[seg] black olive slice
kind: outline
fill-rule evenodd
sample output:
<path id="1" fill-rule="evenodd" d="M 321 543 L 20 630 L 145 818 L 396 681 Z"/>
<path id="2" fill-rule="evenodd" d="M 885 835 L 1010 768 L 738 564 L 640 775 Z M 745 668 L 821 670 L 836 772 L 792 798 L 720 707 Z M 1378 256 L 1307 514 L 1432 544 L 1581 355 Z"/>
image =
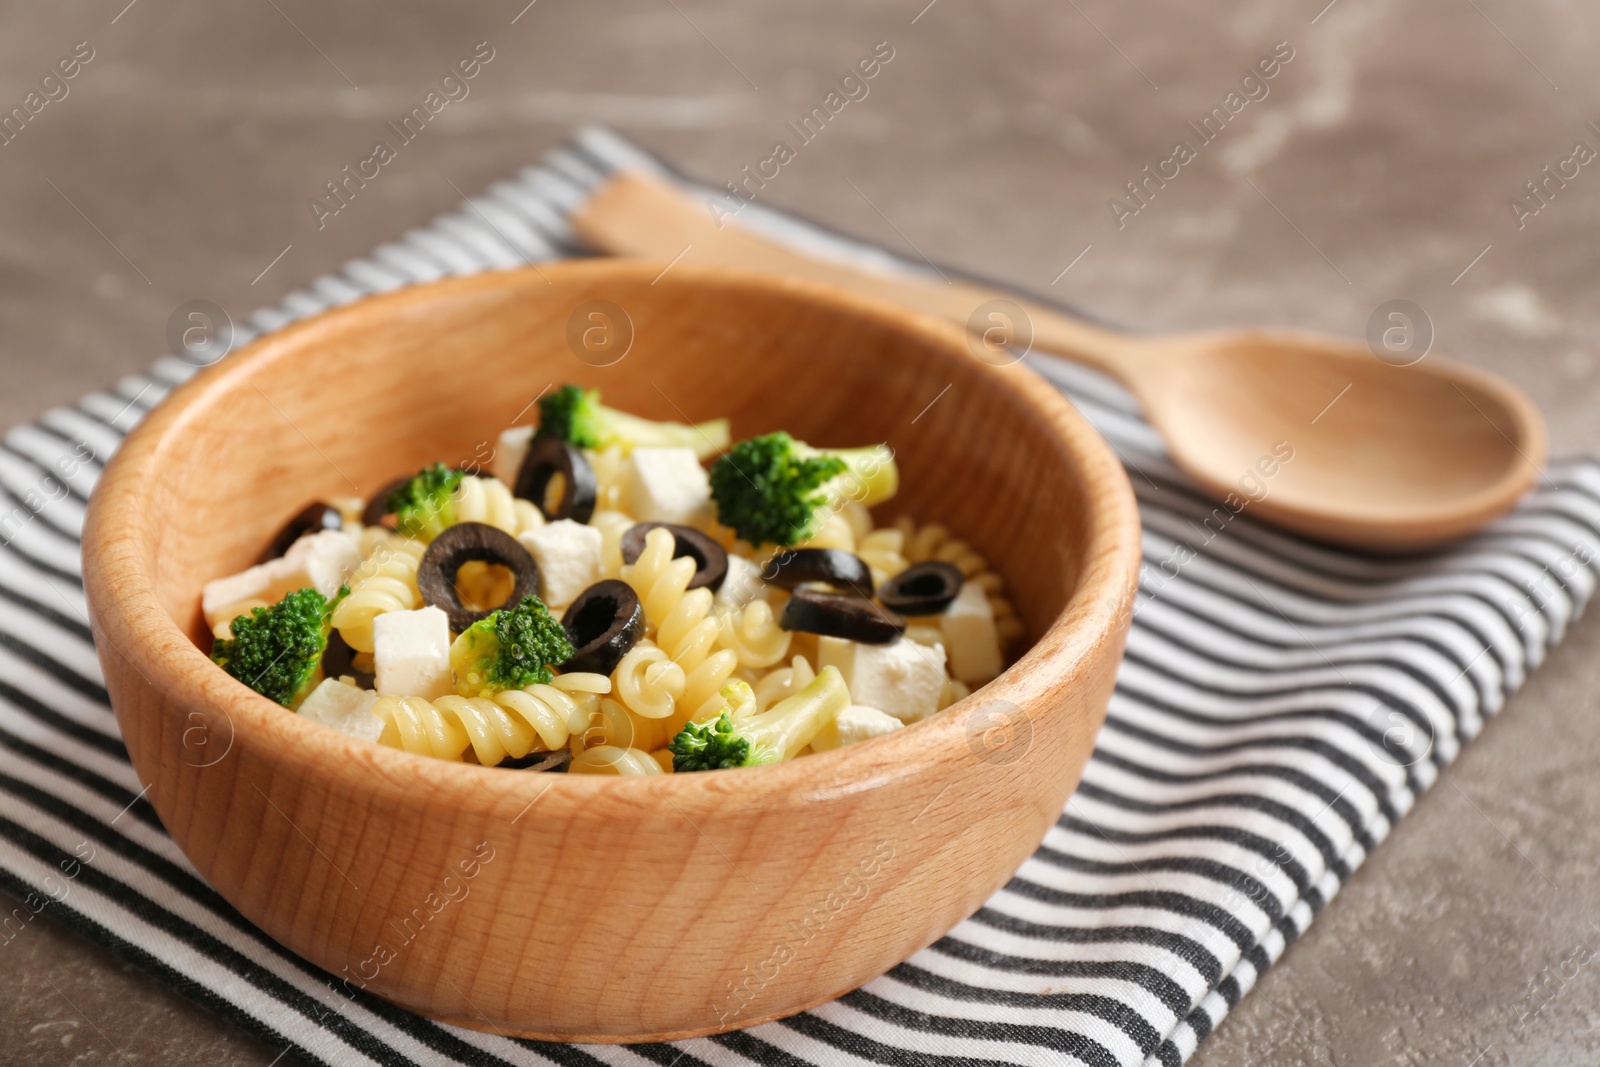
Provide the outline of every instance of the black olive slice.
<path id="1" fill-rule="evenodd" d="M 914 564 L 885 582 L 879 592 L 879 598 L 886 607 L 903 614 L 917 616 L 937 614 L 944 611 L 958 595 L 964 583 L 964 575 L 958 567 L 946 561 L 930 560 Z"/>
<path id="2" fill-rule="evenodd" d="M 514 496 L 533 502 L 548 520 L 570 519 L 579 523 L 587 523 L 594 511 L 597 493 L 597 482 L 593 469 L 581 451 L 556 438 L 534 439 L 518 471 L 513 488 Z M 549 499 L 551 482 L 560 476 L 560 496 L 554 501 Z"/>
<path id="3" fill-rule="evenodd" d="M 341 513 L 331 505 L 320 501 L 308 505 L 282 527 L 258 559 L 258 563 L 264 563 L 284 555 L 299 538 L 309 533 L 343 529 L 343 519 Z"/>
<path id="4" fill-rule="evenodd" d="M 459 633 L 499 609 L 471 610 L 462 603 L 456 584 L 457 572 L 464 563 L 475 560 L 506 567 L 515 576 L 514 588 L 506 604 L 517 605 L 527 596 L 541 594 L 541 583 L 537 564 L 527 550 L 510 535 L 487 524 L 468 522 L 449 526 L 429 545 L 420 562 L 417 577 L 418 588 L 425 602 L 446 612 L 453 632 Z"/>
<path id="5" fill-rule="evenodd" d="M 355 653 L 337 630 L 332 630 L 321 662 L 324 676 L 330 678 L 339 678 L 347 675 L 354 677 L 359 688 L 372 689 L 374 684 L 374 675 L 369 672 L 363 672 L 356 669 L 353 662 Z"/>
<path id="6" fill-rule="evenodd" d="M 617 579 L 605 579 L 590 586 L 568 607 L 562 618 L 562 624 L 576 652 L 559 668 L 564 671 L 578 671 L 610 674 L 625 655 L 634 647 L 645 631 L 645 614 L 636 593 L 627 583 Z"/>
<path id="7" fill-rule="evenodd" d="M 761 575 L 762 579 L 771 584 L 790 589 L 812 582 L 821 582 L 858 596 L 871 598 L 874 586 L 869 566 L 859 557 L 843 550 L 820 548 L 792 548 L 780 551 L 769 560 Z"/>
<path id="8" fill-rule="evenodd" d="M 793 591 L 785 606 L 779 623 L 782 629 L 843 638 L 867 644 L 885 644 L 893 642 L 904 632 L 907 622 L 901 617 L 866 598 L 833 594 L 803 588 Z"/>
<path id="9" fill-rule="evenodd" d="M 658 522 L 642 522 L 631 527 L 621 536 L 620 547 L 624 563 L 634 564 L 644 550 L 648 533 L 657 528 L 668 530 L 674 538 L 673 558 L 687 557 L 696 561 L 697 569 L 687 588 L 692 589 L 704 587 L 714 592 L 718 591 L 727 575 L 728 561 L 726 550 L 707 534 L 688 526 Z"/>
<path id="10" fill-rule="evenodd" d="M 372 495 L 365 506 L 361 517 L 363 525 L 370 526 L 384 525 L 383 520 L 391 514 L 388 508 L 388 499 L 394 491 L 409 481 L 412 476 L 408 475 L 399 477 L 387 483 Z"/>

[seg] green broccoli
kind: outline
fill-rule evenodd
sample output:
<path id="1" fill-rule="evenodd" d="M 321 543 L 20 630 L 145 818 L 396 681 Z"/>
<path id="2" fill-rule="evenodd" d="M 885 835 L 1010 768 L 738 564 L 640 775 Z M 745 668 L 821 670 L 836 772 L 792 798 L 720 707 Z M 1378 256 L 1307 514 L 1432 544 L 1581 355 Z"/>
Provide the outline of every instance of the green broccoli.
<path id="1" fill-rule="evenodd" d="M 751 544 L 790 547 L 815 534 L 825 517 L 825 509 L 850 499 L 869 506 L 890 498 L 898 488 L 898 473 L 891 450 L 885 445 L 838 451 L 822 451 L 797 441 L 782 431 L 739 442 L 711 468 L 710 483 L 718 520 Z"/>
<path id="2" fill-rule="evenodd" d="M 346 585 L 331 602 L 313 587 L 288 593 L 281 601 L 232 620 L 231 637 L 216 640 L 210 657 L 229 674 L 262 695 L 287 707 L 295 708 L 322 679 L 322 659 L 328 643 L 333 610 L 350 591 Z"/>
<path id="3" fill-rule="evenodd" d="M 726 708 L 715 720 L 705 723 L 688 722 L 671 743 L 674 771 L 681 772 L 752 766 L 792 759 L 850 704 L 849 692 L 837 668 L 828 665 L 803 689 L 762 713 L 738 715 Z M 724 688 L 724 698 L 731 694 Z"/>
<path id="4" fill-rule="evenodd" d="M 386 502 L 387 511 L 395 516 L 398 530 L 416 538 L 430 542 L 455 521 L 453 497 L 463 478 L 463 473 L 436 462 L 390 492 Z"/>
<path id="5" fill-rule="evenodd" d="M 692 425 L 681 423 L 652 421 L 601 405 L 599 389 L 585 390 L 575 385 L 564 384 L 539 400 L 540 419 L 536 434 L 539 438 L 555 437 L 579 448 L 597 449 L 617 445 L 628 451 L 636 447 L 690 447 L 703 460 L 726 449 L 730 440 L 728 419 L 719 419 Z"/>
<path id="6" fill-rule="evenodd" d="M 490 696 L 498 692 L 551 681 L 554 676 L 550 665 L 564 663 L 575 651 L 560 622 L 551 615 L 540 597 L 529 595 L 513 608 L 497 610 L 464 630 L 453 644 L 450 653 L 451 666 L 456 676 L 458 692 L 464 696 Z"/>

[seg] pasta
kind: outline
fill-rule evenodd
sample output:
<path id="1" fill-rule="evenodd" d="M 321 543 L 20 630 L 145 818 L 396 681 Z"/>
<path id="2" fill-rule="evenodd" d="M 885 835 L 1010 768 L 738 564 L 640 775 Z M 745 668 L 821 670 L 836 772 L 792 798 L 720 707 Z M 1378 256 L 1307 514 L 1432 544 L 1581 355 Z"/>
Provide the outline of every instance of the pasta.
<path id="1" fill-rule="evenodd" d="M 660 761 L 649 754 L 636 749 L 624 749 L 611 746 L 600 746 L 585 751 L 574 756 L 569 766 L 569 773 L 626 776 L 660 775 L 667 772 Z"/>
<path id="2" fill-rule="evenodd" d="M 418 566 L 427 547 L 419 541 L 398 535 L 391 535 L 378 544 L 363 561 L 349 581 L 350 592 L 333 612 L 332 623 L 352 649 L 368 653 L 374 650 L 373 619 L 384 612 L 412 610 L 421 599 L 417 584 Z"/>
<path id="3" fill-rule="evenodd" d="M 595 474 L 596 486 L 596 508 L 600 510 L 621 511 L 623 506 L 622 491 L 625 469 L 625 457 L 620 446 L 613 446 L 598 450 L 587 450 L 585 454 Z"/>
<path id="4" fill-rule="evenodd" d="M 896 527 L 904 537 L 903 555 L 909 564 L 934 559 L 952 563 L 961 569 L 967 581 L 984 589 L 994 614 L 996 627 L 1003 643 L 1010 643 L 1021 636 L 1023 629 L 1014 607 L 1005 593 L 1003 579 L 991 568 L 986 559 L 966 542 L 952 536 L 947 528 L 937 523 L 928 523 L 919 528 L 913 521 L 903 516 L 896 520 Z"/>
<path id="5" fill-rule="evenodd" d="M 489 697 L 442 696 L 431 701 L 417 696 L 382 696 L 373 704 L 372 713 L 385 723 L 379 743 L 438 758 L 460 760 L 470 745 L 479 763 L 491 767 L 508 758 L 520 758 L 535 750 L 554 750 L 564 747 L 573 733 L 586 727 L 589 715 L 582 702 L 603 690 L 604 676 L 578 673 L 560 676 L 553 685 L 532 685 L 523 690 L 506 690 Z"/>
<path id="6" fill-rule="evenodd" d="M 767 668 L 781 662 L 790 649 L 791 633 L 778 626 L 771 605 L 764 600 L 754 600 L 739 611 L 722 617 L 720 639 L 723 645 L 735 653 L 741 666 L 747 668 Z"/>
<path id="7" fill-rule="evenodd" d="M 493 526 L 514 536 L 542 526 L 546 523 L 542 514 L 533 502 L 514 498 L 509 488 L 497 479 L 465 474 L 452 498 L 456 522 L 477 522 Z"/>
<path id="8" fill-rule="evenodd" d="M 647 719 L 666 719 L 675 712 L 679 698 L 683 696 L 687 682 L 686 673 L 663 650 L 648 640 L 642 640 L 625 655 L 613 672 L 612 681 L 618 698 L 628 710 Z"/>
<path id="9" fill-rule="evenodd" d="M 869 565 L 876 586 L 880 585 L 909 566 L 909 562 L 902 553 L 905 540 L 905 532 L 895 526 L 871 531 L 859 539 L 857 554 Z"/>
<path id="10" fill-rule="evenodd" d="M 647 533 L 645 547 L 634 564 L 623 567 L 623 579 L 636 591 L 655 630 L 655 644 L 685 676 L 682 690 L 674 693 L 674 699 L 681 700 L 685 716 L 695 719 L 715 701 L 720 707 L 720 691 L 740 663 L 735 652 L 716 649 L 722 627 L 712 610 L 714 597 L 708 588 L 686 589 L 696 570 L 693 559 L 673 557 L 675 538 L 670 531 L 658 528 Z M 663 691 L 677 684 L 674 676 L 660 670 L 658 688 Z M 635 705 L 630 697 L 623 699 L 640 714 L 652 714 Z M 652 700 L 649 706 L 659 708 L 660 700 Z"/>
<path id="11" fill-rule="evenodd" d="M 264 584 L 255 569 L 208 584 L 201 598 L 217 664 L 244 684 L 325 726 L 418 756 L 547 773 L 642 776 L 764 763 L 861 742 L 954 705 L 1005 668 L 1005 646 L 1023 631 L 1000 576 L 974 547 L 939 524 L 905 518 L 877 527 L 871 508 L 894 494 L 900 476 L 888 447 L 820 451 L 777 432 L 729 445 L 726 419 L 694 426 L 653 422 L 600 406 L 597 391 L 566 385 L 540 398 L 540 427 L 507 432 L 505 472 L 541 488 L 541 500 L 522 499 L 501 479 L 438 462 L 392 484 L 382 501 L 313 501 L 283 526 L 265 556 L 285 558 L 299 590 Z M 233 629 L 238 616 L 252 610 L 262 622 Z"/>
<path id="12" fill-rule="evenodd" d="M 805 686 L 816 676 L 806 657 L 796 655 L 793 659 L 790 666 L 774 670 L 761 677 L 753 685 L 757 711 L 766 711 L 772 706 Z"/>
<path id="13" fill-rule="evenodd" d="M 634 520 L 623 512 L 612 510 L 595 511 L 589 523 L 601 531 L 602 537 L 601 564 L 601 577 L 614 578 L 619 576 L 624 565 L 621 550 L 621 538 L 634 524 Z"/>

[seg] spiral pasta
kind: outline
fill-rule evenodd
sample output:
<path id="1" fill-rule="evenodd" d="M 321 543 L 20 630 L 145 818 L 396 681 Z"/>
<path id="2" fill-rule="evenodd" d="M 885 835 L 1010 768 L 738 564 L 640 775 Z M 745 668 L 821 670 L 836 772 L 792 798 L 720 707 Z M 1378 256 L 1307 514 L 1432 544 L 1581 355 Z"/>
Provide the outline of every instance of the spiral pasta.
<path id="1" fill-rule="evenodd" d="M 373 620 L 381 613 L 414 609 L 420 599 L 417 584 L 418 567 L 427 546 L 420 541 L 392 534 L 375 547 L 362 562 L 349 580 L 350 594 L 341 601 L 332 616 L 332 624 L 351 648 L 361 652 L 372 652 L 374 648 Z"/>
<path id="2" fill-rule="evenodd" d="M 648 640 L 642 640 L 625 655 L 612 674 L 613 687 L 619 699 L 631 712 L 650 719 L 666 719 L 676 711 L 679 698 L 683 695 L 687 682 L 686 674 L 663 650 Z"/>
<path id="3" fill-rule="evenodd" d="M 903 555 L 909 564 L 934 559 L 952 563 L 960 569 L 968 582 L 983 588 L 993 610 L 996 629 L 1003 645 L 1022 636 L 1023 629 L 1014 606 L 1005 594 L 1003 578 L 990 567 L 985 557 L 966 542 L 955 537 L 940 523 L 928 523 L 919 528 L 911 519 L 901 516 L 895 524 L 904 537 Z"/>
<path id="4" fill-rule="evenodd" d="M 506 568 L 478 560 L 468 560 L 457 571 L 455 585 L 463 605 L 474 610 L 487 610 L 505 605 L 515 590 L 515 576 Z"/>
<path id="5" fill-rule="evenodd" d="M 451 499 L 456 522 L 474 522 L 487 524 L 514 536 L 544 526 L 544 516 L 532 502 L 514 497 L 510 489 L 498 479 L 465 474 Z"/>
<path id="6" fill-rule="evenodd" d="M 664 763 L 652 755 L 636 749 L 624 749 L 611 746 L 598 746 L 574 755 L 568 769 L 568 773 L 626 776 L 644 776 L 670 773 L 670 762 Z"/>
<path id="7" fill-rule="evenodd" d="M 622 537 L 634 524 L 634 520 L 625 513 L 614 510 L 598 510 L 591 516 L 590 524 L 600 530 L 602 537 L 601 562 L 601 577 L 606 578 L 618 578 L 625 564 L 622 559 L 621 544 Z"/>
<path id="8" fill-rule="evenodd" d="M 489 697 L 443 696 L 430 701 L 420 697 L 381 696 L 370 710 L 385 723 L 380 744 L 449 760 L 461 760 L 470 743 L 479 764 L 493 766 L 508 758 L 520 758 L 533 751 L 556 750 L 566 745 L 572 734 L 585 728 L 589 717 L 583 702 L 610 687 L 603 675 L 577 673 L 560 676 L 553 685 L 535 684 L 522 690 L 506 690 Z"/>
<path id="9" fill-rule="evenodd" d="M 875 585 L 880 585 L 909 566 L 909 562 L 902 553 L 906 534 L 895 526 L 871 531 L 859 539 L 857 553 L 871 570 Z"/>
<path id="10" fill-rule="evenodd" d="M 596 484 L 596 500 L 595 505 L 597 510 L 620 510 L 622 506 L 622 491 L 626 458 L 620 446 L 614 445 L 598 450 L 586 450 L 584 454 L 594 472 Z"/>
<path id="11" fill-rule="evenodd" d="M 682 718 L 694 717 L 710 703 L 719 699 L 719 691 L 740 664 L 736 652 L 717 649 L 722 625 L 713 610 L 714 595 L 708 588 L 686 589 L 696 570 L 694 560 L 687 558 L 674 559 L 675 537 L 670 531 L 656 527 L 647 534 L 644 548 L 634 564 L 623 567 L 622 576 L 639 596 L 649 622 L 655 629 L 655 644 L 685 676 L 683 688 L 672 696 L 681 703 Z M 646 711 L 625 695 L 624 702 L 631 708 L 652 718 L 661 701 L 651 700 Z M 656 685 L 662 691 L 677 683 L 667 671 L 659 670 Z"/>
<path id="12" fill-rule="evenodd" d="M 573 755 L 578 754 L 589 748 L 605 745 L 620 748 L 632 748 L 649 751 L 665 747 L 682 727 L 671 718 L 654 719 L 635 714 L 619 701 L 610 697 L 603 697 L 594 704 L 588 714 L 587 727 L 580 733 L 574 731 L 569 742 Z"/>
<path id="13" fill-rule="evenodd" d="M 851 522 L 841 510 L 828 509 L 825 516 L 814 534 L 795 547 L 808 548 L 828 548 L 854 553 L 856 549 L 856 539 L 854 530 Z"/>
<path id="14" fill-rule="evenodd" d="M 814 679 L 815 672 L 806 657 L 797 655 L 792 659 L 791 666 L 772 670 L 753 684 L 757 711 L 764 712 L 780 701 L 795 693 Z"/>
<path id="15" fill-rule="evenodd" d="M 778 626 L 771 605 L 764 600 L 754 600 L 738 611 L 722 616 L 720 640 L 724 647 L 734 651 L 742 668 L 768 668 L 780 662 L 790 650 L 791 634 Z"/>

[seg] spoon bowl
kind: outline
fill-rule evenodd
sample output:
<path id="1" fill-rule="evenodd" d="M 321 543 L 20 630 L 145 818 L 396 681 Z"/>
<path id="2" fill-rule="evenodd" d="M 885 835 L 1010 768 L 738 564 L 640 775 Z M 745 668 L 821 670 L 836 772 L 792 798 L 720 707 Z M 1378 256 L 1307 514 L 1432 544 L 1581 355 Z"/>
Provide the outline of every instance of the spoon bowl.
<path id="1" fill-rule="evenodd" d="M 814 258 L 737 225 L 721 222 L 685 193 L 655 177 L 624 171 L 610 178 L 573 214 L 573 228 L 590 246 L 612 254 L 778 273 L 820 281 L 923 311 L 968 328 L 972 345 L 991 348 L 994 363 L 1013 363 L 1017 347 L 1063 355 L 1116 376 L 1141 399 L 1146 419 L 1164 436 L 1173 460 L 1235 514 L 1244 500 L 1254 517 L 1313 538 L 1372 551 L 1414 550 L 1440 545 L 1475 531 L 1512 506 L 1540 474 L 1548 444 L 1538 409 L 1512 384 L 1475 368 L 1433 357 L 1403 368 L 1384 361 L 1364 347 L 1307 333 L 1254 330 L 1151 336 L 1126 335 L 1081 321 L 1043 304 L 980 285 L 866 270 Z"/>
<path id="2" fill-rule="evenodd" d="M 1437 359 L 1402 368 L 1377 359 L 1365 348 L 1306 333 L 1283 331 L 1231 331 L 1150 339 L 1119 338 L 1112 359 L 1093 360 L 1129 383 L 1163 433 L 1174 461 L 1228 508 L 1315 538 L 1376 549 L 1401 550 L 1431 546 L 1467 535 L 1505 510 L 1536 481 L 1547 450 L 1542 421 L 1528 400 L 1500 380 L 1462 364 Z"/>

